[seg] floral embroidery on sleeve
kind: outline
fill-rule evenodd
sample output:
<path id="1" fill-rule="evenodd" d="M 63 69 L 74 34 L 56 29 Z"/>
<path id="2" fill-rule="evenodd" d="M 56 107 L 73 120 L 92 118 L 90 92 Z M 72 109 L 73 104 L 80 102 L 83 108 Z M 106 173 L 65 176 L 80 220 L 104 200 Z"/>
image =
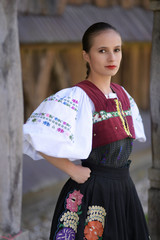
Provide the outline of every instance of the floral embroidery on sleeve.
<path id="1" fill-rule="evenodd" d="M 105 209 L 103 207 L 99 206 L 90 206 L 88 211 L 87 214 L 88 216 L 86 220 L 86 225 L 84 230 L 84 234 L 85 238 L 83 239 L 90 240 L 102 240 L 102 237 L 104 228 L 104 224 L 106 213 Z"/>
<path id="2" fill-rule="evenodd" d="M 66 106 L 70 108 L 75 111 L 78 111 L 78 100 L 74 99 L 72 99 L 72 98 L 68 96 L 69 97 L 63 96 L 65 97 L 61 97 L 58 95 L 54 96 L 56 95 L 53 95 L 49 97 L 44 100 L 44 102 L 51 101 L 53 101 L 61 103 Z"/>
<path id="3" fill-rule="evenodd" d="M 81 209 L 82 200 L 83 196 L 80 192 L 80 191 L 75 190 L 72 192 L 70 192 L 66 200 L 65 207 L 66 209 L 62 214 L 60 218 L 60 222 L 58 228 L 56 236 L 56 240 L 64 239 L 71 240 L 75 240 L 75 235 L 77 231 L 77 227 L 79 223 L 79 215 L 81 215 L 82 214 Z"/>
<path id="4" fill-rule="evenodd" d="M 74 138 L 72 133 L 71 132 L 71 125 L 65 121 L 62 120 L 50 114 L 46 113 L 33 113 L 28 120 L 29 123 L 30 121 L 35 124 L 37 123 L 39 124 L 46 125 L 44 126 L 49 127 L 57 131 L 57 132 L 65 134 L 72 142 Z"/>

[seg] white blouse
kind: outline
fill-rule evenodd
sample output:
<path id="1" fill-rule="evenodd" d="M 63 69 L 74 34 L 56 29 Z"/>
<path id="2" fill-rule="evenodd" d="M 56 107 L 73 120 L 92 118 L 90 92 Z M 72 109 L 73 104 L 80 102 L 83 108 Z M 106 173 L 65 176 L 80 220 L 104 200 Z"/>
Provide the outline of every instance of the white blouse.
<path id="1" fill-rule="evenodd" d="M 93 112 L 95 111 L 93 103 L 86 93 L 79 87 L 76 86 L 71 88 L 67 88 L 60 91 L 44 100 L 39 106 L 32 114 L 23 127 L 24 136 L 23 153 L 29 155 L 32 159 L 37 160 L 42 159 L 42 156 L 37 152 L 41 152 L 47 155 L 60 158 L 67 158 L 72 161 L 80 159 L 86 159 L 89 155 L 91 151 L 92 145 L 92 125 L 93 127 L 92 116 Z M 135 131 L 136 139 L 142 142 L 146 140 L 144 129 L 141 117 L 137 106 L 135 102 L 131 96 L 126 92 L 130 101 L 133 121 Z M 107 98 L 117 98 L 117 95 L 115 93 L 111 93 Z"/>

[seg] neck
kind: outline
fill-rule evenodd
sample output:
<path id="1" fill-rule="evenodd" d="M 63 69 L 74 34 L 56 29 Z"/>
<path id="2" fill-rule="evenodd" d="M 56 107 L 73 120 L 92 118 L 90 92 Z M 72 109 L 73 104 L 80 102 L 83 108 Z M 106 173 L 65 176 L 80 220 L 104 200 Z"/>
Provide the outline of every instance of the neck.
<path id="1" fill-rule="evenodd" d="M 111 77 L 106 78 L 108 77 L 102 78 L 94 77 L 91 75 L 90 74 L 87 80 L 91 81 L 95 86 L 96 84 L 96 88 L 97 87 L 106 95 L 107 95 L 112 92 L 112 90 L 110 86 L 111 81 Z"/>

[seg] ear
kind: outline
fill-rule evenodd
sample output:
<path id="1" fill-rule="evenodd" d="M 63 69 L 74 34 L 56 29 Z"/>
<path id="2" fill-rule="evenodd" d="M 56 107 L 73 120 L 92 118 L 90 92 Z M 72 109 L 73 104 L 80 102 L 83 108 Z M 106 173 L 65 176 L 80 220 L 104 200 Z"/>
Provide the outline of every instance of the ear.
<path id="1" fill-rule="evenodd" d="M 83 53 L 83 59 L 87 62 L 89 62 L 89 56 L 87 52 L 83 50 L 82 55 Z"/>

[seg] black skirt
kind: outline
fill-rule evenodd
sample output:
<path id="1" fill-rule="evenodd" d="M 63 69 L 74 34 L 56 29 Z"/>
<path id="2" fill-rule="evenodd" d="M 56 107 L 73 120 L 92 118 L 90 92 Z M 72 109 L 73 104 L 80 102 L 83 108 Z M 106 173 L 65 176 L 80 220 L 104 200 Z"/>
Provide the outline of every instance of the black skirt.
<path id="1" fill-rule="evenodd" d="M 128 167 L 122 168 L 113 168 L 106 166 L 98 166 L 94 164 L 86 163 L 83 163 L 91 169 L 91 177 L 83 184 L 79 184 L 71 179 L 69 179 L 61 191 L 57 204 L 54 215 L 51 228 L 50 240 L 125 240 L 148 240 L 150 239 L 144 214 L 134 185 L 130 176 Z"/>

